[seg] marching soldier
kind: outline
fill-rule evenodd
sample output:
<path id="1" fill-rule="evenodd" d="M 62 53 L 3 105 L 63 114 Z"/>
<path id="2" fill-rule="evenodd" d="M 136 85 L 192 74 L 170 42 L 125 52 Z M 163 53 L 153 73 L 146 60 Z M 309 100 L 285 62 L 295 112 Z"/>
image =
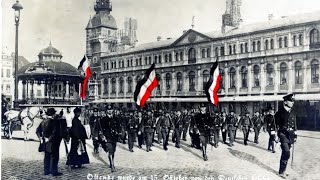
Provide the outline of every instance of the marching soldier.
<path id="1" fill-rule="evenodd" d="M 138 131 L 137 135 L 138 139 L 138 145 L 140 149 L 141 149 L 144 142 L 144 138 L 143 136 L 144 132 L 143 123 L 143 116 L 141 111 L 140 110 L 137 114 L 136 121 L 138 124 Z"/>
<path id="2" fill-rule="evenodd" d="M 275 153 L 274 144 L 274 143 L 276 140 L 276 131 L 277 131 L 276 127 L 274 113 L 275 115 L 274 110 L 274 108 L 270 107 L 269 112 L 268 116 L 267 114 L 266 116 L 266 120 L 267 130 L 269 135 L 268 150 L 271 151 L 273 152 L 271 153 Z"/>
<path id="3" fill-rule="evenodd" d="M 195 118 L 195 112 L 194 109 L 191 113 L 191 120 L 190 125 L 189 134 L 191 138 L 191 147 L 194 147 L 198 149 L 202 148 L 200 146 L 200 134 L 198 129 L 197 128 Z"/>
<path id="4" fill-rule="evenodd" d="M 188 130 L 190 125 L 191 119 L 191 117 L 188 113 L 188 109 L 184 109 L 183 112 L 183 133 L 182 138 L 185 142 L 187 140 L 186 138 Z"/>
<path id="5" fill-rule="evenodd" d="M 226 144 L 228 143 L 226 143 L 227 133 L 227 116 L 225 112 L 222 112 L 221 116 L 221 120 L 222 124 L 221 128 L 223 143 Z"/>
<path id="6" fill-rule="evenodd" d="M 283 97 L 284 101 L 283 106 L 275 115 L 275 121 L 278 128 L 278 136 L 280 139 L 282 152 L 280 161 L 279 176 L 283 178 L 287 178 L 284 176 L 288 176 L 288 174 L 286 174 L 286 169 L 288 161 L 290 157 L 290 149 L 291 147 L 296 141 L 297 136 L 295 132 L 297 130 L 295 113 L 291 110 L 294 104 L 294 99 L 293 94 L 290 94 Z"/>
<path id="7" fill-rule="evenodd" d="M 207 161 L 208 159 L 206 152 L 208 140 L 209 140 L 208 125 L 209 118 L 207 112 L 206 113 L 207 109 L 206 106 L 203 104 L 201 104 L 200 109 L 200 113 L 198 113 L 195 117 L 195 124 L 198 129 L 199 129 L 200 137 L 200 141 L 203 154 L 203 157 L 204 161 Z"/>
<path id="8" fill-rule="evenodd" d="M 211 128 L 214 136 L 214 147 L 216 148 L 218 147 L 219 139 L 219 132 L 222 125 L 221 118 L 219 114 L 219 109 L 215 107 L 214 108 L 214 113 L 215 113 L 212 118 L 211 120 L 212 122 Z"/>
<path id="9" fill-rule="evenodd" d="M 159 126 L 161 131 L 162 132 L 157 132 L 161 134 L 163 141 L 163 149 L 167 151 L 169 149 L 167 148 L 168 142 L 168 136 L 170 129 L 170 128 L 172 124 L 171 120 L 169 116 L 169 111 L 165 111 L 165 115 L 161 114 L 157 123 L 157 126 Z"/>
<path id="10" fill-rule="evenodd" d="M 229 145 L 230 147 L 234 146 L 233 142 L 234 142 L 235 133 L 238 120 L 236 116 L 235 115 L 233 110 L 232 109 L 229 116 L 227 116 L 227 128 L 229 135 L 229 142 L 230 140 Z"/>
<path id="11" fill-rule="evenodd" d="M 244 116 L 240 119 L 240 123 L 239 123 L 241 128 L 242 128 L 244 139 L 244 145 L 247 145 L 248 138 L 250 130 L 250 128 L 251 128 L 253 124 L 250 118 L 250 115 L 248 111 L 246 111 Z"/>
<path id="12" fill-rule="evenodd" d="M 162 143 L 162 139 L 161 126 L 159 125 L 159 121 L 161 116 L 164 116 L 163 111 L 162 109 L 159 109 L 156 120 L 156 130 L 158 138 L 158 144 L 161 144 Z"/>
<path id="13" fill-rule="evenodd" d="M 176 115 L 173 119 L 174 126 L 175 138 L 176 138 L 175 143 L 175 147 L 180 148 L 180 144 L 181 136 L 183 129 L 183 118 L 181 114 L 181 112 L 179 109 L 176 113 Z"/>
<path id="14" fill-rule="evenodd" d="M 138 128 L 138 124 L 135 118 L 134 117 L 133 111 L 130 111 L 130 113 L 128 117 L 127 125 L 128 139 L 128 144 L 129 150 L 130 152 L 134 152 L 133 150 L 133 146 L 136 133 Z"/>
<path id="15" fill-rule="evenodd" d="M 90 116 L 89 123 L 92 134 L 92 138 L 94 149 L 94 153 L 99 153 L 99 148 L 98 135 L 99 135 L 97 130 L 96 128 L 98 119 L 100 119 L 100 117 L 98 115 L 98 108 L 94 108 L 93 110 L 93 114 Z"/>
<path id="16" fill-rule="evenodd" d="M 259 135 L 262 125 L 263 125 L 263 121 L 261 117 L 260 118 L 260 114 L 259 111 L 256 111 L 254 116 L 253 116 L 252 120 L 254 127 L 255 136 L 254 139 L 254 143 L 258 143 L 257 144 L 259 143 L 258 139 L 259 141 Z"/>
<path id="17" fill-rule="evenodd" d="M 120 142 L 124 144 L 126 144 L 126 131 L 127 127 L 126 127 L 127 125 L 128 115 L 127 113 L 123 111 L 119 111 L 119 113 L 118 118 L 120 122 L 121 130 Z"/>
<path id="18" fill-rule="evenodd" d="M 116 148 L 116 144 L 119 138 L 119 134 L 121 130 L 120 124 L 118 119 L 113 112 L 113 111 L 110 105 L 107 108 L 107 116 L 101 119 L 101 121 L 99 118 L 97 124 L 99 128 L 99 136 L 102 147 L 108 155 L 111 172 L 115 172 L 116 170 L 114 164 L 114 159 Z"/>
<path id="19" fill-rule="evenodd" d="M 147 153 L 148 152 L 153 150 L 151 148 L 152 144 L 152 135 L 154 131 L 153 126 L 154 128 L 155 120 L 155 119 L 153 115 L 151 110 L 148 110 L 147 113 L 148 114 L 144 116 L 142 120 L 143 122 L 144 135 L 146 146 Z"/>

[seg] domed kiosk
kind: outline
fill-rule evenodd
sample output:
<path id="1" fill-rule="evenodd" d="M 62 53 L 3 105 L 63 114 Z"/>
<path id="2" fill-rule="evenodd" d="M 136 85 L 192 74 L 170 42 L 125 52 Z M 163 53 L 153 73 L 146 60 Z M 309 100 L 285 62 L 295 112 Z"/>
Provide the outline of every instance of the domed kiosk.
<path id="1" fill-rule="evenodd" d="M 18 94 L 19 100 L 21 104 L 65 104 L 76 104 L 80 102 L 79 95 L 79 84 L 83 79 L 79 70 L 78 70 L 73 66 L 65 62 L 60 61 L 63 57 L 60 51 L 52 46 L 51 41 L 48 47 L 40 51 L 39 56 L 38 54 L 39 60 L 36 62 L 30 63 L 24 66 L 18 70 L 18 78 L 19 82 L 18 89 Z"/>

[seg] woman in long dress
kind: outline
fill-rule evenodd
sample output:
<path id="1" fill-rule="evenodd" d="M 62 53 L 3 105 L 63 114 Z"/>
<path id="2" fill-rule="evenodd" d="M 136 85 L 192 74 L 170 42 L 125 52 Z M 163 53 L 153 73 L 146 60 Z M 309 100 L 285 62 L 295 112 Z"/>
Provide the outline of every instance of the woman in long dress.
<path id="1" fill-rule="evenodd" d="M 67 160 L 67 165 L 69 165 L 80 168 L 83 164 L 87 164 L 89 163 L 89 159 L 86 148 L 86 144 L 85 140 L 87 137 L 86 132 L 84 127 L 79 119 L 79 117 L 81 113 L 81 109 L 77 107 L 77 108 L 74 109 L 74 117 L 72 121 L 72 126 L 69 132 L 71 139 L 71 147 Z"/>

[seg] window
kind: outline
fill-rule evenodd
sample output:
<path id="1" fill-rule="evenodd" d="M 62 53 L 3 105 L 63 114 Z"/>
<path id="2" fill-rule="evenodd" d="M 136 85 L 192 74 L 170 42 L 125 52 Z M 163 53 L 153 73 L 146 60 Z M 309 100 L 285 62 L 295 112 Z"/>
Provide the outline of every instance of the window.
<path id="1" fill-rule="evenodd" d="M 178 61 L 179 61 L 179 53 L 177 53 L 179 52 L 175 53 L 175 60 Z"/>
<path id="2" fill-rule="evenodd" d="M 298 84 L 302 84 L 302 63 L 300 61 L 296 61 L 298 62 L 295 62 L 295 83 Z"/>
<path id="3" fill-rule="evenodd" d="M 37 90 L 37 95 L 36 96 L 40 97 L 41 95 L 41 90 Z"/>
<path id="4" fill-rule="evenodd" d="M 270 41 L 270 49 L 274 49 L 274 40 L 272 38 Z"/>
<path id="5" fill-rule="evenodd" d="M 161 90 L 160 88 L 161 80 L 161 75 L 160 74 L 156 74 L 156 79 L 158 82 L 157 91 L 162 91 Z M 162 92 L 160 92 L 160 93 L 161 93 Z"/>
<path id="6" fill-rule="evenodd" d="M 282 48 L 282 38 L 279 38 L 279 48 Z"/>
<path id="7" fill-rule="evenodd" d="M 236 45 L 234 43 L 233 48 L 233 54 L 236 54 Z"/>
<path id="8" fill-rule="evenodd" d="M 256 43 L 255 40 L 252 44 L 252 49 L 254 53 L 256 50 Z"/>
<path id="9" fill-rule="evenodd" d="M 184 52 L 180 52 L 180 60 L 184 60 L 183 53 Z"/>
<path id="10" fill-rule="evenodd" d="M 131 59 L 130 62 L 131 68 L 133 65 L 133 59 Z M 124 61 L 123 63 L 123 68 L 124 66 Z"/>
<path id="11" fill-rule="evenodd" d="M 225 54 L 225 49 L 223 45 L 220 49 L 220 56 L 224 56 Z"/>
<path id="12" fill-rule="evenodd" d="M 247 77 L 248 71 L 246 67 L 244 65 L 241 69 L 241 79 L 242 87 L 245 88 L 247 87 Z"/>
<path id="13" fill-rule="evenodd" d="M 122 67 L 123 69 L 125 65 L 124 64 L 124 59 L 122 62 Z M 131 60 L 131 67 L 132 65 L 132 58 Z"/>
<path id="14" fill-rule="evenodd" d="M 6 73 L 7 76 L 5 77 L 9 78 L 11 76 L 10 69 L 7 69 L 6 72 Z"/>
<path id="15" fill-rule="evenodd" d="M 283 62 L 283 63 L 280 64 L 280 84 L 283 85 L 287 84 L 287 64 Z"/>
<path id="16" fill-rule="evenodd" d="M 144 65 L 147 65 L 148 64 L 147 60 L 148 62 L 148 57 L 145 57 L 145 61 Z"/>
<path id="17" fill-rule="evenodd" d="M 8 83 L 6 86 L 6 91 L 9 92 L 10 92 L 10 85 Z"/>
<path id="18" fill-rule="evenodd" d="M 215 49 L 215 56 L 218 57 L 219 55 L 219 48 L 217 46 Z"/>
<path id="19" fill-rule="evenodd" d="M 131 93 L 132 91 L 132 77 L 128 77 L 127 81 L 128 85 L 128 91 L 126 92 Z"/>
<path id="20" fill-rule="evenodd" d="M 205 90 L 206 85 L 209 80 L 210 75 L 208 70 L 204 70 L 203 73 L 203 90 Z"/>
<path id="21" fill-rule="evenodd" d="M 172 82 L 171 74 L 169 73 L 167 73 L 165 77 L 166 89 L 166 90 L 170 90 L 171 88 L 171 80 Z"/>
<path id="22" fill-rule="evenodd" d="M 235 87 L 236 83 L 236 72 L 235 68 L 232 67 L 230 70 L 230 88 L 236 88 L 236 85 Z"/>
<path id="23" fill-rule="evenodd" d="M 127 67 L 130 67 L 130 60 L 128 58 L 127 63 Z"/>
<path id="24" fill-rule="evenodd" d="M 159 63 L 162 63 L 162 59 L 160 54 L 159 57 Z"/>
<path id="25" fill-rule="evenodd" d="M 240 53 L 243 53 L 243 44 L 241 44 L 240 47 Z"/>
<path id="26" fill-rule="evenodd" d="M 152 64 L 152 59 L 150 55 L 149 60 L 149 64 Z"/>
<path id="27" fill-rule="evenodd" d="M 135 63 L 137 63 L 134 65 L 138 66 L 138 60 L 137 58 Z"/>
<path id="28" fill-rule="evenodd" d="M 249 51 L 248 47 L 248 43 L 245 43 L 245 53 L 248 53 Z"/>
<path id="29" fill-rule="evenodd" d="M 116 79 L 114 78 L 112 78 L 112 83 L 111 81 L 112 85 L 112 92 L 110 93 L 115 94 L 116 92 Z"/>
<path id="30" fill-rule="evenodd" d="M 165 54 L 165 62 L 168 62 L 168 56 L 169 55 Z"/>
<path id="31" fill-rule="evenodd" d="M 293 46 L 297 46 L 297 39 L 295 34 L 293 37 Z"/>
<path id="32" fill-rule="evenodd" d="M 222 69 L 219 69 L 220 73 L 221 80 L 220 83 L 221 89 L 224 89 L 225 85 L 224 72 Z"/>
<path id="33" fill-rule="evenodd" d="M 158 57 L 156 56 L 154 56 L 154 62 L 157 63 L 158 63 Z"/>
<path id="34" fill-rule="evenodd" d="M 274 74 L 273 65 L 271 64 L 267 64 L 267 85 L 269 86 L 273 86 L 273 79 L 274 75 L 273 72 Z"/>
<path id="35" fill-rule="evenodd" d="M 182 91 L 182 85 L 183 87 L 182 80 L 182 74 L 183 73 L 179 72 L 177 74 L 177 91 Z"/>
<path id="36" fill-rule="evenodd" d="M 288 38 L 286 37 L 284 37 L 284 47 L 288 47 Z"/>
<path id="37" fill-rule="evenodd" d="M 207 50 L 207 57 L 211 57 L 211 49 L 209 47 Z"/>
<path id="38" fill-rule="evenodd" d="M 233 46 L 229 45 L 229 55 L 233 54 L 232 53 L 232 47 Z"/>
<path id="39" fill-rule="evenodd" d="M 172 55 L 173 54 L 169 53 L 169 62 L 173 61 L 172 60 Z"/>
<path id="40" fill-rule="evenodd" d="M 202 58 L 205 58 L 206 56 L 206 50 L 204 49 L 202 49 L 202 53 L 200 54 L 202 54 Z"/>
<path id="41" fill-rule="evenodd" d="M 253 69 L 254 69 L 253 74 L 254 72 L 254 87 L 259 87 L 260 85 L 260 67 L 257 65 L 255 65 Z"/>
<path id="42" fill-rule="evenodd" d="M 120 91 L 118 92 L 123 93 L 124 91 L 124 85 L 123 87 L 124 81 L 122 77 L 119 79 L 119 81 Z"/>
<path id="43" fill-rule="evenodd" d="M 311 46 L 312 44 L 316 44 L 319 43 L 320 39 L 319 41 L 319 30 L 315 29 L 313 29 L 312 31 L 311 29 L 310 36 L 310 42 Z"/>
<path id="44" fill-rule="evenodd" d="M 139 58 L 139 64 L 141 67 L 142 63 L 142 58 Z M 159 58 L 159 62 L 161 60 L 160 56 Z"/>
<path id="45" fill-rule="evenodd" d="M 268 50 L 269 48 L 269 41 L 267 40 L 265 40 L 265 50 Z"/>
<path id="46" fill-rule="evenodd" d="M 301 33 L 299 36 L 299 46 L 303 45 L 303 35 Z"/>
<path id="47" fill-rule="evenodd" d="M 196 50 L 194 48 L 190 48 L 188 54 L 188 62 L 191 63 L 195 63 L 196 61 Z"/>
<path id="48" fill-rule="evenodd" d="M 259 41 L 257 41 L 257 51 L 260 51 L 261 49 L 261 42 Z"/>
<path id="49" fill-rule="evenodd" d="M 319 83 L 319 61 L 315 59 L 315 61 L 314 59 L 311 63 L 311 79 L 312 83 Z"/>
<path id="50" fill-rule="evenodd" d="M 108 80 L 106 77 L 103 81 L 104 85 L 104 91 L 103 95 L 106 95 L 104 96 L 108 95 L 108 88 L 109 88 L 108 84 Z"/>
<path id="51" fill-rule="evenodd" d="M 195 91 L 195 72 L 191 71 L 189 73 L 189 91 Z"/>

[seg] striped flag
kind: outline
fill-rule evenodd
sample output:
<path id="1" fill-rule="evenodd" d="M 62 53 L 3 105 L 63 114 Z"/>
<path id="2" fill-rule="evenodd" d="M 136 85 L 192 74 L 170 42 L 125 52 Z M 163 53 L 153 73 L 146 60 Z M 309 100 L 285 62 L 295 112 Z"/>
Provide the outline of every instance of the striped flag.
<path id="1" fill-rule="evenodd" d="M 134 100 L 139 107 L 143 108 L 146 102 L 149 98 L 153 90 L 154 89 L 158 86 L 158 82 L 156 78 L 155 68 L 155 64 L 153 63 L 151 67 L 146 71 L 144 78 L 137 83 L 136 88 L 134 94 Z"/>
<path id="2" fill-rule="evenodd" d="M 78 68 L 78 69 L 82 69 L 85 75 L 85 77 L 82 83 L 81 84 L 81 89 L 79 90 L 80 92 L 80 97 L 83 101 L 85 99 L 86 95 L 86 93 L 87 83 L 89 79 L 92 74 L 89 64 L 89 60 L 87 58 L 85 54 L 82 60 L 81 60 L 79 65 Z"/>
<path id="3" fill-rule="evenodd" d="M 205 92 L 209 102 L 215 104 L 213 105 L 218 106 L 218 97 L 217 93 L 220 87 L 220 83 L 221 77 L 219 71 L 218 62 L 216 61 L 211 68 L 210 72 L 210 76 L 209 80 L 206 85 L 205 90 Z"/>

